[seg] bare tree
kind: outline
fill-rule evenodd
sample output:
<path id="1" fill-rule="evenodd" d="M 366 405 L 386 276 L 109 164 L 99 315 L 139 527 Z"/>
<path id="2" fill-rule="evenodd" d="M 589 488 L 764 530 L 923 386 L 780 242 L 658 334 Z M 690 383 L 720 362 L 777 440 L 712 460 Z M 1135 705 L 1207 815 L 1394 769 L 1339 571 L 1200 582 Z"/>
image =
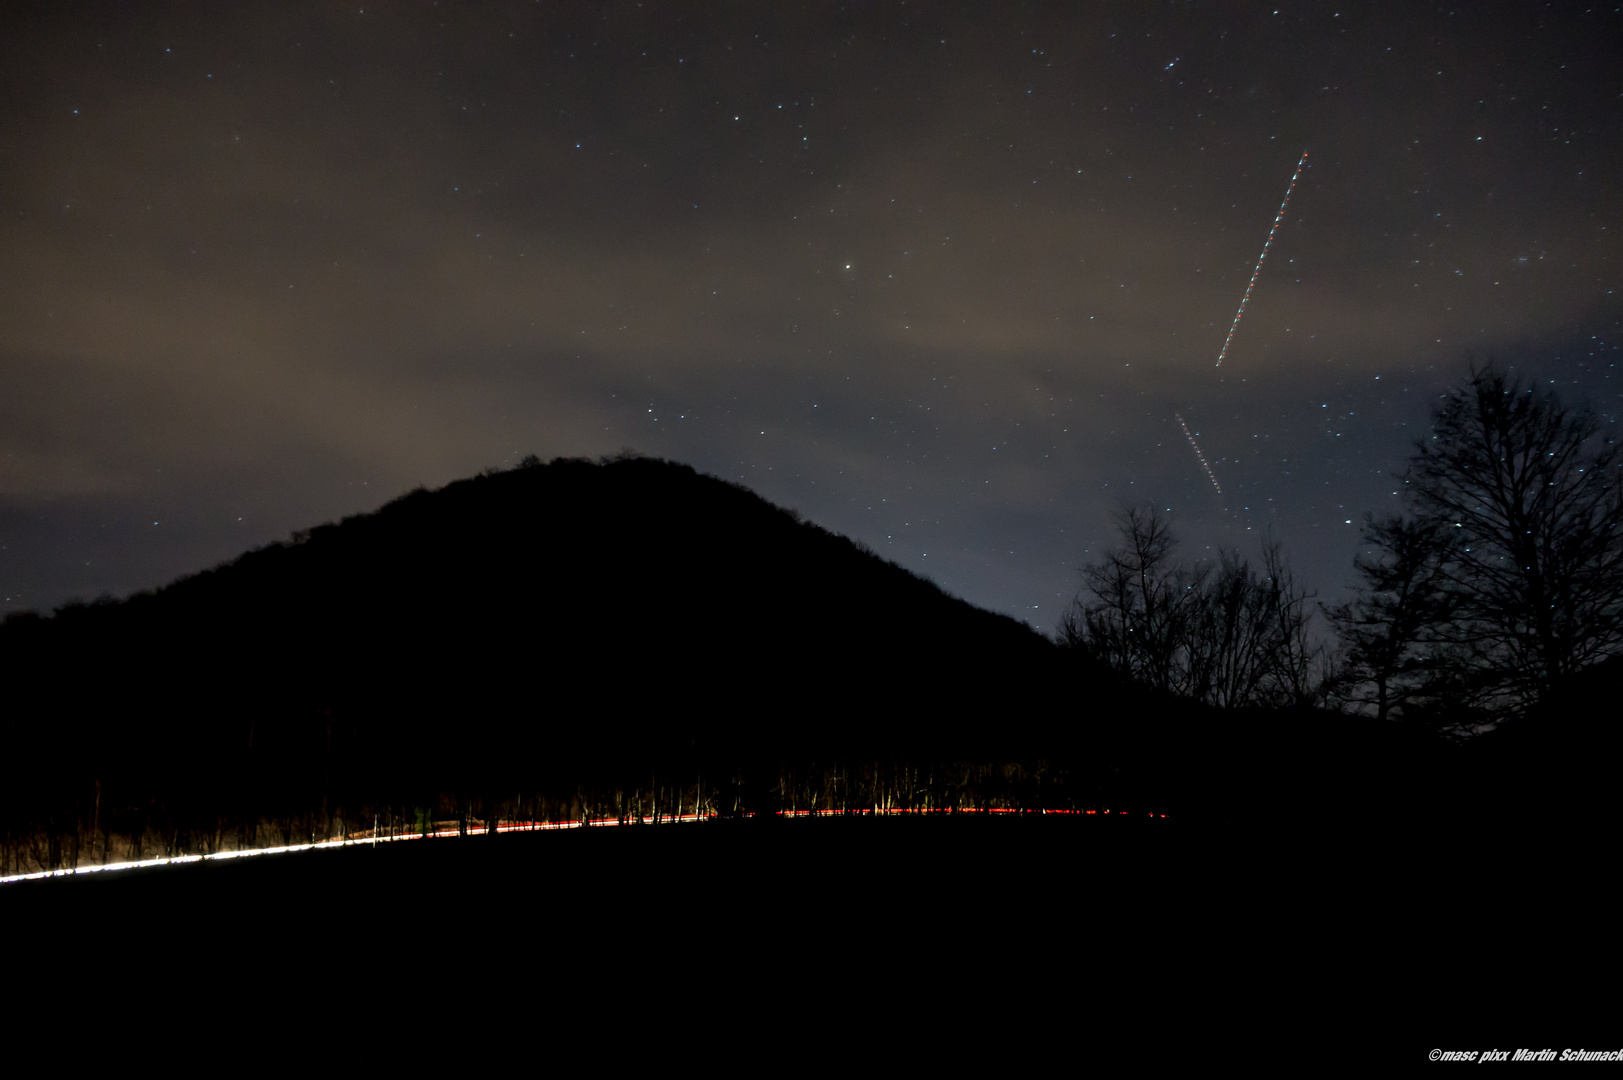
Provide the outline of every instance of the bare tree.
<path id="1" fill-rule="evenodd" d="M 1322 696 L 1324 651 L 1311 634 L 1312 594 L 1297 585 L 1279 543 L 1271 540 L 1264 544 L 1261 575 L 1235 553 L 1222 553 L 1216 568 L 1191 588 L 1191 618 L 1188 651 L 1190 694 L 1218 706 L 1312 704 Z"/>
<path id="2" fill-rule="evenodd" d="M 1189 568 L 1173 561 L 1174 538 L 1167 520 L 1152 509 L 1132 508 L 1116 515 L 1122 542 L 1108 550 L 1101 561 L 1082 568 L 1084 590 L 1093 595 L 1093 601 L 1078 600 L 1062 619 L 1061 636 L 1069 645 L 1081 647 L 1126 677 L 1165 691 L 1188 694 L 1192 689 L 1187 659 L 1194 605 L 1203 594 L 1210 567 Z"/>
<path id="3" fill-rule="evenodd" d="M 1197 602 L 1193 604 L 1188 636 L 1189 692 L 1193 696 L 1219 706 L 1237 706 L 1255 701 L 1266 677 L 1270 660 L 1262 640 L 1267 628 L 1261 609 L 1263 603 L 1249 565 L 1233 553 L 1221 553 L 1217 567 L 1202 580 Z"/>
<path id="4" fill-rule="evenodd" d="M 1458 608 L 1458 595 L 1443 572 L 1458 530 L 1393 516 L 1379 519 L 1367 516 L 1361 539 L 1378 553 L 1373 558 L 1360 554 L 1353 563 L 1361 581 L 1356 599 L 1326 609 L 1326 615 L 1345 649 L 1336 675 L 1337 697 L 1356 708 L 1373 709 L 1376 717 L 1383 720 L 1402 714 L 1408 702 L 1435 696 L 1442 691 L 1438 676 L 1456 667 L 1444 629 L 1450 625 Z"/>
<path id="5" fill-rule="evenodd" d="M 1487 697 L 1512 712 L 1531 705 L 1583 666 L 1619 651 L 1623 638 L 1623 470 L 1616 443 L 1587 408 L 1569 408 L 1551 391 L 1533 387 L 1490 366 L 1472 370 L 1469 385 L 1434 410 L 1431 436 L 1418 442 L 1404 478 L 1406 499 L 1416 522 L 1428 530 L 1456 530 L 1440 567 L 1455 606 L 1436 632 L 1468 657 L 1477 682 L 1488 685 Z"/>
<path id="6" fill-rule="evenodd" d="M 1173 561 L 1174 538 L 1165 519 L 1152 510 L 1133 509 L 1117 516 L 1122 542 L 1083 570 L 1083 592 L 1061 621 L 1061 639 L 1134 681 L 1220 706 L 1306 703 L 1321 695 L 1323 652 L 1312 640 L 1310 594 L 1297 586 L 1278 543 L 1266 543 L 1260 578 L 1248 562 L 1230 551 L 1192 566 Z"/>
<path id="7" fill-rule="evenodd" d="M 1298 584 L 1290 568 L 1281 544 L 1271 538 L 1264 543 L 1262 577 L 1256 588 L 1262 598 L 1260 610 L 1265 622 L 1264 643 L 1270 651 L 1269 690 L 1276 704 L 1303 705 L 1323 704 L 1327 652 L 1312 632 L 1315 593 Z"/>

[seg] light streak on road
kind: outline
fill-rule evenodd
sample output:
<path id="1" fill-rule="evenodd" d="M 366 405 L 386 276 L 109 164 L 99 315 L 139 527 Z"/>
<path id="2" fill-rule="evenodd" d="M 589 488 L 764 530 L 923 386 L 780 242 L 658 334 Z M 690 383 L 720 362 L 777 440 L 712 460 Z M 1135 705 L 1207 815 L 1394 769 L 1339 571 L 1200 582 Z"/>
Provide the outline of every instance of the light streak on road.
<path id="1" fill-rule="evenodd" d="M 264 848 L 245 849 L 47 870 L 0 877 L 0 884 L 39 879 L 74 876 L 329 849 L 396 843 L 413 840 L 488 835 L 489 827 L 471 824 L 465 831 L 455 826 L 441 826 L 432 831 L 362 836 Z M 920 816 L 1000 814 L 1029 815 L 1113 815 L 1110 809 L 1069 810 L 1065 809 L 1026 810 L 1018 808 L 999 807 L 961 810 L 947 809 L 872 808 L 853 812 L 800 810 L 779 811 L 775 816 L 786 818 L 831 818 L 916 815 Z M 496 826 L 495 833 L 550 831 L 620 825 L 686 823 L 719 820 L 716 814 L 686 814 L 541 822 L 511 822 Z M 1166 813 L 1115 811 L 1115 817 L 1147 816 L 1153 819 L 1166 819 Z M 753 818 L 753 813 L 742 816 Z"/>
<path id="2" fill-rule="evenodd" d="M 1283 218 L 1290 196 L 1306 162 L 1309 153 L 1304 151 L 1273 223 L 1230 330 L 1215 365 L 1220 367 L 1231 344 L 1241 318 L 1260 274 L 1261 268 L 1279 226 Z"/>

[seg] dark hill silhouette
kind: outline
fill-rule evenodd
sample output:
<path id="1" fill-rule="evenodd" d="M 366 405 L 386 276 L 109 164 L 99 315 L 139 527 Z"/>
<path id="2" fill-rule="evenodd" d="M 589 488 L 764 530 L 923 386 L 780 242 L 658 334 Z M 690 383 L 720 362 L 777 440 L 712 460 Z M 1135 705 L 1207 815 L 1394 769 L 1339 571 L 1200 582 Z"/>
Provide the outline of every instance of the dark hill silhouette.
<path id="1" fill-rule="evenodd" d="M 1015 620 L 974 608 L 927 581 L 738 487 L 669 462 L 631 458 L 540 462 L 419 492 L 124 602 L 68 607 L 50 618 L 13 617 L 0 626 L 0 738 L 9 772 L 0 791 L 0 872 L 323 837 L 382 825 L 417 830 L 432 821 L 509 820 L 874 808 L 1128 808 L 1212 826 L 1323 836 L 1471 818 L 1548 824 L 1525 799 L 1616 820 L 1609 784 L 1593 767 L 1575 789 L 1569 764 L 1615 758 L 1590 752 L 1618 679 L 1615 663 L 1592 674 L 1546 724 L 1529 719 L 1462 752 L 1414 728 L 1309 710 L 1216 710 L 1128 685 Z"/>
<path id="2" fill-rule="evenodd" d="M 373 513 L 347 518 L 124 602 L 66 608 L 50 619 L 12 618 L 0 630 L 0 661 L 22 693 L 6 705 L 6 741 L 40 766 L 8 793 L 9 819 L 63 831 L 72 817 L 103 831 L 157 829 L 183 848 L 188 828 L 215 832 L 241 822 L 414 806 L 422 813 L 480 814 L 524 791 L 563 794 L 710 776 L 749 788 L 752 762 L 1019 757 L 1051 735 L 1060 651 L 1025 624 L 969 606 L 927 581 L 736 486 L 665 461 L 630 457 L 610 461 L 554 460 L 410 493 Z M 734 789 L 721 802 L 765 805 L 786 795 Z"/>

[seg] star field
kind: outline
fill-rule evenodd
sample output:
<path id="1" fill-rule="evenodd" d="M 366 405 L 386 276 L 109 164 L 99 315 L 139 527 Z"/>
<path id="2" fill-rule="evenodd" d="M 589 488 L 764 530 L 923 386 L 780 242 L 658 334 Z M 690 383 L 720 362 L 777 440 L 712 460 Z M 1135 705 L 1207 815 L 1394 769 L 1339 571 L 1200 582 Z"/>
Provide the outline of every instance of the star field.
<path id="1" fill-rule="evenodd" d="M 0 52 L 0 611 L 150 588 L 309 526 L 520 458 L 608 454 L 629 447 L 738 481 L 979 603 L 1051 630 L 1125 503 L 1171 510 L 1187 554 L 1280 539 L 1300 576 L 1332 600 L 1349 579 L 1362 514 L 1397 507 L 1393 480 L 1438 395 L 1491 355 L 1617 420 L 1623 167 L 1623 17 L 1615 8 L 1289 6 L 1274 8 L 883 5 L 285 5 L 236 10 L 80 5 L 10 15 Z M 1268 255 L 1225 349 L 1265 238 Z M 1283 214 L 1279 199 L 1308 151 Z"/>

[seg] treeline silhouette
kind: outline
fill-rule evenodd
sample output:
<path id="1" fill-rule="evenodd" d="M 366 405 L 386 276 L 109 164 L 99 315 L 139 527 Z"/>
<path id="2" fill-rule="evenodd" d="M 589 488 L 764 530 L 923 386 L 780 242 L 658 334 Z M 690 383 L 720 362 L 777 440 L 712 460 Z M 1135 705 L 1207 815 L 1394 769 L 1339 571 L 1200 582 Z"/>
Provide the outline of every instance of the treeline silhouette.
<path id="1" fill-rule="evenodd" d="M 1615 717 L 1623 672 L 1623 456 L 1595 414 L 1488 363 L 1434 408 L 1430 433 L 1417 441 L 1401 482 L 1404 512 L 1366 520 L 1352 599 L 1326 607 L 1294 579 L 1281 546 L 1267 542 L 1258 567 L 1230 550 L 1190 564 L 1179 559 L 1170 523 L 1152 508 L 1127 508 L 1118 517 L 1119 540 L 1082 573 L 1082 590 L 1059 626 L 1062 647 L 1122 681 L 1184 703 L 1175 757 L 1208 754 L 1228 773 L 1244 760 L 1293 760 L 1296 766 L 1263 785 L 1273 802 L 1325 808 L 1325 799 L 1379 800 L 1406 813 L 1462 817 L 1509 828 L 1507 814 L 1570 834 L 1619 820 L 1613 783 L 1595 763 L 1614 760 L 1620 744 Z M 1220 737 L 1189 721 L 1196 702 L 1222 712 L 1205 715 Z M 1181 779 L 1187 797 L 1202 789 L 1198 773 Z"/>
<path id="2" fill-rule="evenodd" d="M 1061 621 L 1060 640 L 1070 651 L 1097 661 L 1128 681 L 1221 708 L 1307 706 L 1323 704 L 1326 649 L 1311 638 L 1312 594 L 1296 583 L 1280 544 L 1265 544 L 1260 572 L 1236 552 L 1223 551 L 1215 558 L 1188 563 L 1175 559 L 1175 540 L 1169 522 L 1152 508 L 1132 508 L 1117 516 L 1122 541 L 1082 571 L 1084 590 Z"/>
<path id="3" fill-rule="evenodd" d="M 1362 537 L 1370 552 L 1355 561 L 1361 584 L 1354 599 L 1328 611 L 1344 648 L 1336 690 L 1342 699 L 1377 716 L 1419 719 L 1460 730 L 1476 730 L 1528 714 L 1590 666 L 1623 652 L 1623 461 L 1616 439 L 1587 406 L 1570 406 L 1548 387 L 1537 387 L 1489 363 L 1434 408 L 1430 436 L 1419 439 L 1401 480 L 1404 513 L 1366 519 Z"/>
<path id="4" fill-rule="evenodd" d="M 1623 651 L 1623 456 L 1591 410 L 1567 405 L 1553 391 L 1529 385 L 1489 363 L 1433 410 L 1431 434 L 1418 440 L 1400 482 L 1405 512 L 1366 520 L 1354 598 L 1323 610 L 1336 639 L 1313 633 L 1314 594 L 1296 582 L 1279 543 L 1265 543 L 1260 568 L 1230 550 L 1192 564 L 1177 560 L 1171 525 L 1152 508 L 1126 510 L 1117 517 L 1121 540 L 1082 572 L 1084 588 L 1060 625 L 1063 644 L 1137 683 L 1221 707 L 1331 705 L 1384 720 L 1401 718 L 1460 733 L 1480 732 L 1529 714 L 1587 668 Z"/>

